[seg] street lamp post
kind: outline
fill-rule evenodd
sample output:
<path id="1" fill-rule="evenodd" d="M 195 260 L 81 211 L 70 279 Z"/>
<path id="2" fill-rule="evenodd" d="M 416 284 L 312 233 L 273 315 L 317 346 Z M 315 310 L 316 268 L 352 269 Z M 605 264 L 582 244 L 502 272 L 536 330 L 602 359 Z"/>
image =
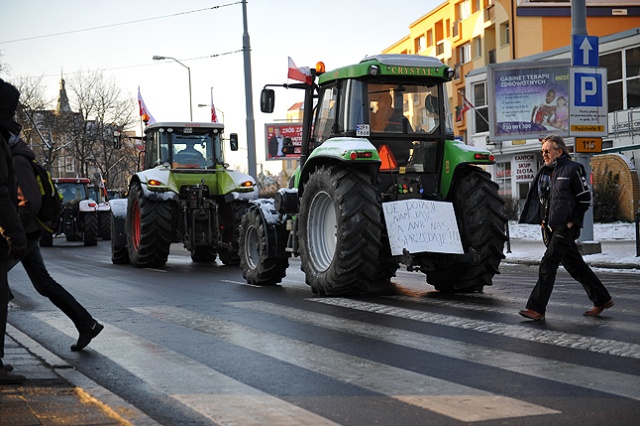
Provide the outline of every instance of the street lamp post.
<path id="1" fill-rule="evenodd" d="M 152 59 L 155 60 L 161 60 L 170 59 L 176 62 L 186 68 L 188 72 L 189 86 L 189 97 L 190 103 L 189 107 L 190 111 L 190 121 L 193 121 L 192 104 L 191 76 L 190 69 L 190 68 L 175 58 L 171 57 L 164 56 L 154 55 Z"/>
<path id="2" fill-rule="evenodd" d="M 224 123 L 224 111 L 214 106 L 215 109 L 218 114 L 219 112 L 222 118 L 221 122 Z M 211 107 L 211 104 L 198 104 L 197 106 L 200 108 L 209 107 Z"/>

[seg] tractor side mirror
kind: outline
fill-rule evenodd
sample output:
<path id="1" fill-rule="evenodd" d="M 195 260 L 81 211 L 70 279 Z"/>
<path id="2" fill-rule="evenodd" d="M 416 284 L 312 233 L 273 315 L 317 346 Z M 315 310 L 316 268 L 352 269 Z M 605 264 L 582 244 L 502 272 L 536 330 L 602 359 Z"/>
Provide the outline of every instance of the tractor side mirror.
<path id="1" fill-rule="evenodd" d="M 229 137 L 230 147 L 232 151 L 238 151 L 239 148 L 238 143 L 238 135 L 235 133 L 231 133 Z"/>
<path id="2" fill-rule="evenodd" d="M 261 95 L 260 101 L 261 111 L 264 113 L 272 113 L 274 109 L 275 103 L 275 91 L 272 89 L 266 89 L 266 88 L 262 90 Z"/>

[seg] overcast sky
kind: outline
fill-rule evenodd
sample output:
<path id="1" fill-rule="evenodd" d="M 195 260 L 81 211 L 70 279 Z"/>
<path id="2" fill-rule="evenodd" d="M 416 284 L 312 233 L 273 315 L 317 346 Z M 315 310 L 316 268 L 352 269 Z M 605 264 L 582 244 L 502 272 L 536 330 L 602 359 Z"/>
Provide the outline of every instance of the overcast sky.
<path id="1" fill-rule="evenodd" d="M 90 1 L 72 0 L 0 0 L 0 61 L 9 68 L 1 77 L 10 80 L 23 76 L 43 76 L 51 100 L 56 101 L 61 72 L 69 79 L 80 70 L 101 69 L 114 78 L 133 101 L 132 108 L 136 107 L 138 85 L 148 109 L 158 121 L 189 121 L 188 70 L 173 61 L 152 61 L 154 55 L 175 57 L 191 69 L 194 121 L 210 121 L 209 108 L 198 108 L 196 104 L 210 104 L 212 87 L 214 103 L 223 112 L 227 132 L 238 132 L 243 150 L 226 158 L 232 165 L 246 170 L 246 114 L 243 53 L 232 53 L 242 49 L 243 22 L 242 3 L 232 0 L 156 0 L 152 1 L 130 0 Z M 286 83 L 287 57 L 291 56 L 297 66 L 313 66 L 321 59 L 329 69 L 360 61 L 364 56 L 377 53 L 409 34 L 408 25 L 443 2 L 437 1 L 387 0 L 327 0 L 320 2 L 284 0 L 254 0 L 247 3 L 248 30 L 250 35 L 255 126 L 258 163 L 264 159 L 263 124 L 285 118 L 287 109 L 302 98 L 299 91 L 282 89 L 276 93 L 276 110 L 274 114 L 261 114 L 257 102 L 261 88 L 267 83 Z"/>

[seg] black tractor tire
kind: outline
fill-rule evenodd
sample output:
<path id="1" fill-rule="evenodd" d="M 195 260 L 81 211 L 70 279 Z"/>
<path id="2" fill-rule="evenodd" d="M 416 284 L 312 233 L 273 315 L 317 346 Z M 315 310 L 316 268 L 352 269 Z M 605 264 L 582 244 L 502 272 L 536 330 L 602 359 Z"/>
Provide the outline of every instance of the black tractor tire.
<path id="1" fill-rule="evenodd" d="M 107 212 L 98 212 L 98 222 L 99 236 L 102 240 L 107 241 L 111 239 L 111 214 L 108 210 Z"/>
<path id="2" fill-rule="evenodd" d="M 95 211 L 90 213 L 84 213 L 84 221 L 83 240 L 84 246 L 96 246 L 98 238 L 98 215 Z"/>
<path id="3" fill-rule="evenodd" d="M 235 202 L 231 204 L 233 215 L 231 238 L 227 242 L 231 243 L 233 248 L 231 250 L 221 247 L 218 250 L 219 257 L 223 264 L 236 266 L 240 264 L 239 245 L 239 231 L 241 222 L 245 212 L 249 209 L 250 205 L 249 203 L 245 201 Z"/>
<path id="4" fill-rule="evenodd" d="M 129 264 L 129 255 L 126 242 L 125 222 L 125 218 L 117 218 L 112 214 L 110 214 L 110 227 L 111 249 L 111 259 L 113 264 Z"/>
<path id="5" fill-rule="evenodd" d="M 492 285 L 493 276 L 500 273 L 499 265 L 504 256 L 503 252 L 504 244 L 507 239 L 505 232 L 505 225 L 508 219 L 505 214 L 505 203 L 498 191 L 498 185 L 491 180 L 491 175 L 477 167 L 468 166 L 456 172 L 455 180 L 447 198 L 453 203 L 458 223 L 462 245 L 465 253 L 476 252 L 480 262 L 474 265 L 458 262 L 452 262 L 427 273 L 427 282 L 433 285 L 437 290 L 445 292 L 481 292 L 484 286 Z"/>
<path id="6" fill-rule="evenodd" d="M 43 229 L 41 232 L 41 234 L 39 242 L 39 246 L 42 247 L 52 247 L 53 245 L 53 234 Z"/>
<path id="7" fill-rule="evenodd" d="M 368 283 L 375 281 L 380 251 L 382 250 L 381 237 L 383 227 L 380 198 L 376 189 L 371 182 L 371 176 L 363 172 L 338 165 L 320 167 L 311 174 L 304 188 L 298 218 L 298 240 L 300 244 L 301 267 L 313 292 L 322 295 L 333 296 L 358 293 L 367 290 Z"/>
<path id="8" fill-rule="evenodd" d="M 286 270 L 289 266 L 288 262 L 288 258 L 280 258 L 269 254 L 268 245 L 273 245 L 278 243 L 274 239 L 275 232 L 270 232 L 263 218 L 259 207 L 254 207 L 247 210 L 242 219 L 240 227 L 239 248 L 239 254 L 240 266 L 243 271 L 243 276 L 249 284 L 264 286 L 268 286 L 275 285 L 281 282 L 282 278 L 286 276 Z M 269 242 L 270 234 L 272 240 Z"/>
<path id="9" fill-rule="evenodd" d="M 193 262 L 200 263 L 213 262 L 216 260 L 217 254 L 215 247 L 211 246 L 195 246 L 191 254 L 191 258 Z"/>
<path id="10" fill-rule="evenodd" d="M 172 217 L 173 207 L 167 202 L 150 200 L 144 196 L 143 190 L 139 184 L 134 184 L 130 189 L 127 208 L 126 230 L 127 234 L 127 245 L 130 261 L 133 266 L 139 268 L 155 268 L 164 266 L 167 261 L 173 234 Z"/>

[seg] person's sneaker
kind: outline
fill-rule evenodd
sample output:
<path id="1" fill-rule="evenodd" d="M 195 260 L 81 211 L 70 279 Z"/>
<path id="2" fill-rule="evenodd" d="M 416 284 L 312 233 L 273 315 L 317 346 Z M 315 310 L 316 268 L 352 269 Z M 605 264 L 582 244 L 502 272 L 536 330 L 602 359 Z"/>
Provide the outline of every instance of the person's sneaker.
<path id="1" fill-rule="evenodd" d="M 4 385 L 19 384 L 23 383 L 26 379 L 26 377 L 20 374 L 13 373 L 9 371 L 5 368 L 0 368 L 0 385 Z"/>
<path id="2" fill-rule="evenodd" d="M 94 338 L 104 329 L 104 326 L 94 320 L 93 325 L 89 328 L 83 331 L 81 331 L 78 339 L 76 343 L 71 346 L 71 351 L 80 351 L 86 347 L 91 341 Z"/>

